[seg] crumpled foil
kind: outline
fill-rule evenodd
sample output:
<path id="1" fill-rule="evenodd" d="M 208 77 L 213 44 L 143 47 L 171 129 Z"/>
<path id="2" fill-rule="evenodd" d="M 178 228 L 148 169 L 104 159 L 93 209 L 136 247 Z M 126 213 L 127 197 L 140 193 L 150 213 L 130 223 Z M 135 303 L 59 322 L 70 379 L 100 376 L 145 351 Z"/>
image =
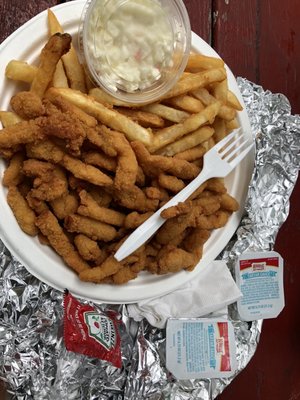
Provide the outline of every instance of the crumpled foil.
<path id="1" fill-rule="evenodd" d="M 165 367 L 165 331 L 153 327 L 145 320 L 138 323 L 128 317 L 126 305 L 94 305 L 102 310 L 113 309 L 118 312 L 123 323 L 121 329 L 123 368 L 119 370 L 113 367 L 109 363 L 67 351 L 64 345 L 62 336 L 63 326 L 63 294 L 43 283 L 31 275 L 17 260 L 12 257 L 1 241 L 0 244 L 0 378 L 7 383 L 7 388 L 13 399 L 22 400 L 74 400 L 133 400 L 137 399 L 160 400 L 164 399 L 177 400 L 214 400 L 234 378 L 212 379 L 176 380 Z M 255 166 L 246 204 L 245 214 L 235 235 L 219 257 L 225 260 L 232 270 L 237 256 L 248 250 L 272 250 L 278 230 L 287 217 L 289 210 L 289 198 L 297 178 L 300 159 L 299 155 L 300 143 L 300 115 L 292 116 L 289 103 L 285 96 L 272 93 L 240 77 L 238 83 L 246 105 L 256 143 L 256 155 Z M 245 368 L 256 350 L 262 326 L 262 321 L 244 322 L 239 320 L 235 304 L 229 308 L 229 317 L 233 323 L 235 331 L 238 367 L 236 374 Z"/>

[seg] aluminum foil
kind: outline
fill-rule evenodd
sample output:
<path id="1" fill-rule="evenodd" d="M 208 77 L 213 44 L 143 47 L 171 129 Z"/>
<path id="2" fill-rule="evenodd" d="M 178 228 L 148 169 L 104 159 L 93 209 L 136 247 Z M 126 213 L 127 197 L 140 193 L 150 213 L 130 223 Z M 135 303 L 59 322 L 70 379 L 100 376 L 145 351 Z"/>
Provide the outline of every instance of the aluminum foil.
<path id="1" fill-rule="evenodd" d="M 163 399 L 178 400 L 214 400 L 234 378 L 222 379 L 176 380 L 165 367 L 165 331 L 152 327 L 144 320 L 138 323 L 128 317 L 126 305 L 94 305 L 104 311 L 108 308 L 112 308 L 119 313 L 119 317 L 122 321 L 121 329 L 123 366 L 120 371 L 106 362 L 66 351 L 62 337 L 63 295 L 35 278 L 12 256 L 0 241 L 0 378 L 5 381 L 13 399 L 24 400 L 65 400 L 133 400 L 138 399 L 159 400 Z M 300 159 L 299 155 L 300 143 L 300 116 L 292 116 L 288 100 L 282 94 L 274 94 L 244 79 L 239 78 L 238 83 L 247 108 L 256 142 L 256 158 L 253 177 L 249 190 L 245 214 L 235 235 L 219 257 L 227 261 L 229 268 L 233 267 L 236 256 L 248 250 L 272 250 L 280 225 L 286 220 L 289 210 L 289 198 L 297 178 Z M 246 366 L 255 352 L 261 331 L 262 321 L 243 322 L 238 319 L 235 304 L 229 309 L 229 316 L 233 323 L 235 331 L 238 366 L 237 374 Z"/>

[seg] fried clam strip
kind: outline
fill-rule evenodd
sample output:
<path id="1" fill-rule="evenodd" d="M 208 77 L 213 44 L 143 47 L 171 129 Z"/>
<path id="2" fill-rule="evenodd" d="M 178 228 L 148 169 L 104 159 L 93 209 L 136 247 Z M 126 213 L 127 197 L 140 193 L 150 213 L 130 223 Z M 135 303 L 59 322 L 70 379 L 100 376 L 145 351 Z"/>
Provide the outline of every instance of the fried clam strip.
<path id="1" fill-rule="evenodd" d="M 226 210 L 232 212 L 237 211 L 239 208 L 239 204 L 237 200 L 233 197 L 227 193 L 225 193 L 220 196 L 220 205 L 221 209 Z"/>
<path id="2" fill-rule="evenodd" d="M 14 125 L 9 126 L 1 130 L 0 139 L 0 150 L 5 149 L 10 149 L 22 144 L 32 143 L 43 139 L 45 135 L 41 126 L 46 117 L 40 117 L 34 120 L 22 121 Z"/>
<path id="3" fill-rule="evenodd" d="M 83 124 L 91 128 L 96 127 L 97 123 L 97 119 L 92 116 L 88 114 L 81 109 L 75 105 L 67 101 L 61 96 L 53 95 L 53 93 L 49 90 L 46 94 L 46 98 L 53 104 L 60 109 L 63 113 L 67 113 L 75 115 Z"/>
<path id="4" fill-rule="evenodd" d="M 126 258 L 121 262 L 119 262 L 115 259 L 113 254 L 108 257 L 101 265 L 93 268 L 88 272 L 86 271 L 82 271 L 79 276 L 80 279 L 84 281 L 93 282 L 97 283 L 101 282 L 108 277 L 110 277 L 116 274 L 120 271 L 122 271 L 123 267 L 128 266 L 128 264 L 135 264 L 141 260 L 141 257 L 144 252 L 145 246 L 142 246 L 132 254 Z M 116 277 L 120 284 L 121 281 L 125 282 L 127 278 L 124 281 L 120 275 Z M 135 272 L 130 279 L 137 277 L 137 272 Z M 123 240 L 114 247 L 114 252 Z M 127 269 L 123 272 L 128 276 L 128 271 Z"/>
<path id="5" fill-rule="evenodd" d="M 72 193 L 67 193 L 61 196 L 50 202 L 50 205 L 53 211 L 57 218 L 62 220 L 69 215 L 74 213 L 77 211 L 79 204 L 78 198 L 76 194 L 71 192 Z"/>
<path id="6" fill-rule="evenodd" d="M 30 91 L 34 92 L 41 98 L 42 98 L 48 86 L 52 79 L 58 62 L 63 55 L 69 51 L 72 39 L 69 34 L 63 34 L 57 33 L 52 35 L 43 49 L 40 56 L 40 64 L 31 85 Z"/>
<path id="7" fill-rule="evenodd" d="M 82 155 L 82 159 L 88 164 L 90 164 L 98 167 L 103 168 L 108 171 L 115 172 L 117 168 L 117 159 L 113 157 L 111 157 L 102 152 L 98 151 L 91 151 L 87 152 L 83 152 Z"/>
<path id="8" fill-rule="evenodd" d="M 32 119 L 41 116 L 45 113 L 45 108 L 40 97 L 35 94 L 35 93 L 27 91 L 22 91 L 13 96 L 10 101 L 10 105 L 17 115 L 24 119 Z"/>
<path id="9" fill-rule="evenodd" d="M 221 199 L 219 195 L 214 195 L 210 193 L 208 196 L 204 196 L 191 201 L 192 200 L 186 200 L 188 201 L 178 203 L 176 206 L 172 206 L 163 210 L 160 215 L 165 219 L 168 219 L 191 212 L 192 209 L 200 206 L 202 211 L 204 215 L 208 215 L 212 214 L 221 208 Z M 228 203 L 230 209 L 233 208 L 230 204 L 230 199 L 225 199 L 224 203 Z"/>
<path id="10" fill-rule="evenodd" d="M 49 139 L 46 139 L 42 141 L 37 141 L 26 145 L 26 151 L 27 157 L 39 159 L 47 161 L 56 164 L 60 163 L 63 159 L 65 153 L 62 149 Z"/>
<path id="11" fill-rule="evenodd" d="M 31 209 L 35 211 L 35 213 L 39 215 L 40 214 L 45 211 L 49 209 L 49 208 L 46 202 L 35 197 L 33 195 L 31 191 L 29 191 L 26 196 L 26 199 Z"/>
<path id="12" fill-rule="evenodd" d="M 10 186 L 8 190 L 7 196 L 7 200 L 8 204 L 13 212 L 20 227 L 23 231 L 29 235 L 33 236 L 37 235 L 38 231 L 35 225 L 35 221 L 36 217 L 34 211 L 31 209 L 26 200 L 22 195 L 19 190 L 16 186 Z"/>
<path id="13" fill-rule="evenodd" d="M 158 267 L 157 274 L 164 274 L 172 272 L 173 273 L 177 272 L 183 269 L 193 269 L 198 262 L 198 258 L 196 254 L 188 252 L 180 248 L 173 245 L 168 244 L 162 248 L 159 252 L 157 257 L 158 259 Z"/>
<path id="14" fill-rule="evenodd" d="M 123 213 L 104 207 L 99 206 L 95 200 L 85 190 L 81 190 L 79 194 L 80 200 L 80 205 L 77 210 L 78 214 L 92 218 L 110 225 L 118 226 L 122 226 L 124 222 L 125 216 Z"/>
<path id="15" fill-rule="evenodd" d="M 3 186 L 9 187 L 10 186 L 17 186 L 23 180 L 24 176 L 22 172 L 22 168 L 24 159 L 25 159 L 25 155 L 21 152 L 20 152 L 13 155 L 6 170 L 4 171 L 3 178 L 2 182 Z"/>
<path id="16" fill-rule="evenodd" d="M 165 223 L 159 230 L 156 235 L 155 239 L 158 243 L 163 244 L 167 244 L 175 238 L 179 236 L 189 227 L 193 225 L 193 223 L 197 216 L 201 215 L 203 211 L 201 207 L 193 208 L 189 213 L 181 215 L 177 217 L 168 219 Z"/>
<path id="17" fill-rule="evenodd" d="M 91 165 L 88 165 L 78 159 L 65 154 L 61 162 L 61 164 L 77 178 L 85 180 L 99 186 L 111 186 L 113 183 L 112 179 L 97 168 Z"/>
<path id="18" fill-rule="evenodd" d="M 40 214 L 36 219 L 36 225 L 40 230 L 43 235 L 48 239 L 50 244 L 57 253 L 62 257 L 66 264 L 78 273 L 79 273 L 90 268 L 88 264 L 83 260 L 72 244 L 67 236 L 64 232 L 59 223 L 56 217 L 49 210 Z"/>
<path id="19" fill-rule="evenodd" d="M 83 216 L 75 214 L 70 214 L 72 215 L 67 216 L 64 221 L 64 225 L 67 231 L 81 233 L 96 241 L 99 240 L 107 242 L 111 241 L 115 238 L 117 233 L 115 228 L 107 224 L 88 217 Z"/>
<path id="20" fill-rule="evenodd" d="M 134 229 L 141 225 L 144 222 L 153 214 L 153 212 L 149 212 L 143 213 L 141 214 L 135 211 L 126 215 L 124 222 L 124 227 L 127 229 Z"/>
<path id="21" fill-rule="evenodd" d="M 88 114 L 93 116 L 102 123 L 113 129 L 124 133 L 128 140 L 140 140 L 146 145 L 150 145 L 153 137 L 151 130 L 146 129 L 120 113 L 107 107 L 104 105 L 98 102 L 93 98 L 82 93 L 68 88 L 50 88 L 49 91 L 51 95 L 61 95 L 66 100 L 80 108 Z"/>
<path id="22" fill-rule="evenodd" d="M 53 108 L 45 120 L 43 127 L 43 131 L 46 136 L 55 137 L 62 139 L 66 142 L 66 147 L 71 154 L 77 156 L 80 154 L 80 150 L 83 143 L 86 137 L 86 127 L 73 112 L 65 111 L 63 112 L 55 108 Z"/>
<path id="23" fill-rule="evenodd" d="M 158 176 L 160 173 L 165 172 L 183 179 L 193 179 L 199 174 L 200 170 L 198 167 L 184 160 L 177 159 L 158 155 L 151 155 L 146 148 L 141 142 L 135 141 L 131 143 L 131 145 L 137 157 L 138 161 L 142 168 L 145 174 L 149 176 Z"/>
<path id="24" fill-rule="evenodd" d="M 154 211 L 158 207 L 159 201 L 158 199 L 149 199 L 143 191 L 143 190 L 136 186 L 132 186 L 131 188 L 124 190 L 120 191 L 116 190 L 112 190 L 113 197 L 116 202 L 120 205 L 128 209 L 137 211 L 141 212 Z"/>
<path id="25" fill-rule="evenodd" d="M 62 168 L 56 165 L 46 162 L 33 159 L 29 159 L 24 161 L 22 170 L 25 175 L 31 177 L 35 177 L 33 184 L 33 189 L 31 190 L 32 196 L 37 198 L 41 200 L 50 201 L 55 199 L 67 193 L 68 191 L 68 184 L 65 173 Z"/>
<path id="26" fill-rule="evenodd" d="M 154 137 L 153 142 L 149 148 L 150 152 L 153 153 L 162 148 L 175 142 L 180 139 L 184 140 L 184 136 L 192 132 L 197 131 L 201 127 L 209 122 L 209 123 L 213 123 L 216 116 L 220 107 L 220 102 L 216 102 L 206 107 L 203 111 L 196 114 L 193 114 L 186 119 L 181 123 L 175 124 L 157 131 Z"/>
<path id="27" fill-rule="evenodd" d="M 113 275 L 112 276 L 112 282 L 119 285 L 124 284 L 131 280 L 135 279 L 138 275 L 139 272 L 145 269 L 146 265 L 146 254 L 142 252 L 138 261 L 130 265 L 126 265 Z"/>
<path id="28" fill-rule="evenodd" d="M 198 252 L 202 253 L 202 248 L 204 244 L 209 238 L 211 234 L 211 232 L 212 231 L 203 229 L 197 228 L 192 228 L 188 235 L 185 237 L 182 243 L 182 247 L 187 251 L 193 253 L 197 253 L 201 258 L 201 254 Z"/>
<path id="29" fill-rule="evenodd" d="M 138 164 L 136 172 L 136 163 L 133 158 L 132 149 L 128 147 L 128 143 L 125 142 L 124 139 L 118 141 L 114 143 L 114 134 L 111 134 L 111 130 L 104 126 L 100 126 L 95 130 L 90 130 L 88 133 L 88 137 L 89 141 L 101 149 L 104 154 L 93 152 L 83 153 L 83 157 L 86 162 L 113 172 L 117 170 L 118 165 L 117 161 L 119 161 L 119 165 L 116 183 L 121 183 L 125 173 L 127 174 L 126 179 L 127 184 L 133 181 L 134 176 L 136 176 L 136 183 L 139 185 L 145 185 L 145 176 L 140 166 Z M 125 161 L 128 156 L 129 157 L 130 165 Z M 119 160 L 115 159 L 118 154 L 120 155 Z M 117 135 L 121 135 L 118 131 Z M 126 144 L 123 149 L 124 142 Z"/>
<path id="30" fill-rule="evenodd" d="M 107 156 L 111 157 L 115 157 L 117 156 L 117 152 L 114 147 L 111 139 L 109 135 L 105 135 L 105 134 L 101 128 L 101 126 L 97 126 L 95 129 L 91 129 L 87 131 L 87 138 L 91 143 L 97 147 L 99 147 Z"/>
<path id="31" fill-rule="evenodd" d="M 74 243 L 78 251 L 82 258 L 88 261 L 93 261 L 97 262 L 99 259 L 99 262 L 103 254 L 102 250 L 99 247 L 96 241 L 93 240 L 82 234 L 78 234 L 80 235 L 76 235 L 74 239 Z"/>
<path id="32" fill-rule="evenodd" d="M 173 156 L 176 158 L 183 159 L 187 161 L 192 162 L 197 160 L 201 158 L 206 152 L 206 148 L 201 144 L 200 144 L 189 149 L 178 153 Z"/>
<path id="33" fill-rule="evenodd" d="M 109 136 L 113 146 L 117 153 L 117 167 L 115 176 L 114 181 L 114 185 L 117 190 L 121 190 L 130 188 L 134 185 L 137 179 L 138 171 L 138 163 L 134 152 L 130 144 L 126 138 L 121 132 L 113 131 L 106 127 L 102 125 L 101 130 L 103 135 Z"/>
<path id="34" fill-rule="evenodd" d="M 192 228 L 188 235 L 185 237 L 181 245 L 185 250 L 196 255 L 197 259 L 197 263 L 202 257 L 203 251 L 203 247 L 206 242 L 209 238 L 211 234 L 211 232 L 212 231 L 198 228 Z M 195 265 L 190 267 L 186 268 L 188 271 L 192 271 L 194 268 L 196 264 Z"/>
<path id="35" fill-rule="evenodd" d="M 218 196 L 212 196 L 210 197 L 205 197 L 189 202 L 185 205 L 181 203 L 178 205 L 165 210 L 162 213 L 162 217 L 169 218 L 156 235 L 156 241 L 161 244 L 167 244 L 179 235 L 189 227 L 199 227 L 203 229 L 215 229 L 224 226 L 228 218 L 228 212 L 220 210 L 220 201 Z"/>
<path id="36" fill-rule="evenodd" d="M 192 208 L 192 202 L 186 201 L 188 202 L 181 202 L 176 205 L 177 206 L 172 206 L 163 210 L 160 215 L 161 215 L 162 218 L 167 219 L 173 218 L 178 216 L 186 214 L 190 212 Z"/>
<path id="37" fill-rule="evenodd" d="M 174 193 L 177 193 L 182 190 L 185 186 L 185 185 L 184 181 L 180 179 L 175 176 L 164 174 L 160 174 L 158 177 L 158 183 L 161 187 L 166 189 Z"/>

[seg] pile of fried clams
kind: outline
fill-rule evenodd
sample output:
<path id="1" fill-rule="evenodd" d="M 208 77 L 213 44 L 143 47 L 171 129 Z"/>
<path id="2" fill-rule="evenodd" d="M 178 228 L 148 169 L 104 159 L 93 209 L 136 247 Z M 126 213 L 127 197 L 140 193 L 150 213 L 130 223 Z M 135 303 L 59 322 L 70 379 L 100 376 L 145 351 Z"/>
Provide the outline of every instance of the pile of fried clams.
<path id="1" fill-rule="evenodd" d="M 167 221 L 151 240 L 121 262 L 114 259 L 114 254 L 129 234 L 201 172 L 204 145 L 169 156 L 153 153 L 145 142 L 131 138 L 114 127 L 117 120 L 121 125 L 124 117 L 130 122 L 130 110 L 104 105 L 111 114 L 112 121 L 96 118 L 62 96 L 61 92 L 46 82 L 41 92 L 34 90 L 20 92 L 13 96 L 10 104 L 13 111 L 21 120 L 15 124 L 4 128 L 0 134 L 0 153 L 8 163 L 1 183 L 7 188 L 7 201 L 16 218 L 21 229 L 30 236 L 38 236 L 41 244 L 50 246 L 59 254 L 66 264 L 76 272 L 81 280 L 97 283 L 123 284 L 137 277 L 140 271 L 145 270 L 153 274 L 174 273 L 183 269 L 191 272 L 202 257 L 203 247 L 213 230 L 224 226 L 232 213 L 238 209 L 237 201 L 228 194 L 222 179 L 209 179 L 185 202 L 165 210 L 160 214 Z M 140 126 L 143 130 L 160 128 L 166 121 L 153 114 L 153 119 Z M 61 49 L 58 58 L 64 53 Z"/>

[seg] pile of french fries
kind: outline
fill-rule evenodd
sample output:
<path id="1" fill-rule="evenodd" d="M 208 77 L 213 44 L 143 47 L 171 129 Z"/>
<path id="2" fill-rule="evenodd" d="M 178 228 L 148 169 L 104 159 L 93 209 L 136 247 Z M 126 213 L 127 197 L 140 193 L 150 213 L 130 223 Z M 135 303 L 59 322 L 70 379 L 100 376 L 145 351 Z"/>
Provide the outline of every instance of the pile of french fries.
<path id="1" fill-rule="evenodd" d="M 184 270 L 191 271 L 201 259 L 204 245 L 213 230 L 224 227 L 232 213 L 238 209 L 238 202 L 228 194 L 222 179 L 209 179 L 186 202 L 164 210 L 162 217 L 168 220 L 150 241 L 120 263 L 114 257 L 115 252 L 131 232 L 191 181 L 201 171 L 204 153 L 238 126 L 237 114 L 242 108 L 237 98 L 228 88 L 226 71 L 222 60 L 197 54 L 191 54 L 185 71 L 173 88 L 157 102 L 149 104 L 128 104 L 114 98 L 94 85 L 80 62 L 69 34 L 65 33 L 52 11 L 48 10 L 49 39 L 42 50 L 38 66 L 30 65 L 22 60 L 10 60 L 5 72 L 7 78 L 28 83 L 28 91 L 18 93 L 11 98 L 11 111 L 0 111 L 0 118 L 3 128 L 0 132 L 0 154 L 8 163 L 1 183 L 7 188 L 7 200 L 22 230 L 29 235 L 38 236 L 42 245 L 50 245 L 77 274 L 81 280 L 98 283 L 123 284 L 136 277 L 143 270 L 159 275 Z"/>

